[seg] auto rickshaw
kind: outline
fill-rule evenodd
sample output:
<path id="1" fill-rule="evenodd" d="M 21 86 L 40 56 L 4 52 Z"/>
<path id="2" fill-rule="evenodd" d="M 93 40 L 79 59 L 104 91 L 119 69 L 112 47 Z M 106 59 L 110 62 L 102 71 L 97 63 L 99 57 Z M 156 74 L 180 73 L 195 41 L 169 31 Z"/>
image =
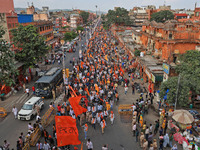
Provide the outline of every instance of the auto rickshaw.
<path id="1" fill-rule="evenodd" d="M 2 107 L 0 107 L 0 118 L 6 117 L 7 115 L 7 114 L 6 110 Z"/>

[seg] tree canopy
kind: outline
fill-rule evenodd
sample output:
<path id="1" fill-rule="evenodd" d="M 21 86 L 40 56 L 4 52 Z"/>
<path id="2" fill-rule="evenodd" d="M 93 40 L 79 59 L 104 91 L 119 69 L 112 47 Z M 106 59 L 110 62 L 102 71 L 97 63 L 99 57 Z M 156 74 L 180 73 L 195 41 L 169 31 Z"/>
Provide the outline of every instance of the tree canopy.
<path id="1" fill-rule="evenodd" d="M 188 51 L 180 57 L 180 62 L 175 69 L 176 69 L 176 72 L 180 74 L 180 82 L 179 86 L 178 99 L 177 104 L 180 106 L 184 106 L 188 104 L 189 103 L 189 99 L 190 93 L 191 91 L 193 96 L 194 95 L 199 94 L 200 90 L 200 52 L 195 50 L 191 50 L 189 51 Z M 176 92 L 178 85 L 178 77 L 172 77 L 168 80 L 166 81 L 161 84 L 161 88 L 160 95 L 162 99 L 166 95 L 166 91 L 169 90 L 169 91 L 167 94 L 167 101 L 170 103 L 174 103 L 176 98 Z"/>
<path id="2" fill-rule="evenodd" d="M 80 31 L 78 30 L 83 31 L 84 31 L 84 28 L 80 26 L 79 25 L 76 29 L 76 31 Z"/>
<path id="3" fill-rule="evenodd" d="M 24 63 L 25 67 L 28 68 L 28 67 L 33 65 L 36 63 L 48 52 L 49 48 L 45 43 L 45 41 L 44 37 L 43 37 L 37 33 L 37 28 L 32 25 L 25 26 L 19 25 L 18 29 L 16 29 L 12 30 L 13 38 L 14 45 L 18 48 L 18 50 L 16 54 L 16 60 L 17 60 Z"/>
<path id="4" fill-rule="evenodd" d="M 88 21 L 89 16 L 89 12 L 84 11 L 83 10 L 80 14 L 83 19 L 83 23 L 86 24 Z"/>
<path id="5" fill-rule="evenodd" d="M 0 76 L 0 82 L 3 86 L 5 84 L 7 86 L 12 86 L 10 85 L 14 84 L 14 80 L 13 77 L 18 74 L 17 68 L 15 66 L 15 56 L 14 52 L 10 49 L 10 45 L 3 39 L 3 34 L 4 36 L 5 32 L 1 26 L 0 29 L 0 73 L 1 71 Z"/>
<path id="6" fill-rule="evenodd" d="M 116 10 L 109 10 L 107 15 L 105 16 L 103 16 L 103 24 L 105 28 L 109 28 L 111 24 L 116 23 L 114 24 L 123 25 L 129 25 L 130 23 L 130 19 L 128 15 L 129 12 L 124 8 L 119 8 L 121 7 L 117 8 Z"/>
<path id="7" fill-rule="evenodd" d="M 135 57 L 140 56 L 140 50 L 137 49 L 134 51 L 134 55 L 137 56 Z"/>
<path id="8" fill-rule="evenodd" d="M 64 35 L 64 40 L 66 41 L 70 41 L 77 37 L 79 35 L 73 31 L 69 32 L 66 32 Z"/>
<path id="9" fill-rule="evenodd" d="M 167 10 L 163 10 L 165 11 L 160 11 L 152 14 L 151 17 L 151 21 L 153 21 L 153 20 L 157 22 L 161 22 L 164 23 L 165 21 L 174 19 L 174 15 L 171 11 Z"/>

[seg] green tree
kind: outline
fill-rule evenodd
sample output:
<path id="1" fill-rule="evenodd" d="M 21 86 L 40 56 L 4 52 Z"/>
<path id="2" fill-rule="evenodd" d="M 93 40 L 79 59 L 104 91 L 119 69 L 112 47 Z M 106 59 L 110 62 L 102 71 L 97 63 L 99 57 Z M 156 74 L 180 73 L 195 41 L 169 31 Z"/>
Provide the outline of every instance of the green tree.
<path id="1" fill-rule="evenodd" d="M 165 21 L 174 19 L 174 15 L 171 11 L 167 10 L 163 10 L 165 11 L 160 11 L 152 14 L 151 17 L 151 21 L 153 21 L 153 20 L 157 22 L 161 22 L 164 23 Z"/>
<path id="2" fill-rule="evenodd" d="M 166 81 L 161 84 L 160 92 L 160 96 L 162 99 L 166 95 L 166 91 L 169 90 L 169 92 L 167 94 L 167 102 L 171 104 L 174 104 L 176 99 L 178 84 L 178 77 L 172 77 L 170 78 Z M 177 107 L 178 106 L 187 106 L 189 102 L 188 100 L 189 98 L 189 92 L 190 90 L 188 86 L 186 85 L 188 85 L 187 81 L 183 80 L 185 79 L 181 77 L 180 80 L 178 95 Z"/>
<path id="3" fill-rule="evenodd" d="M 83 19 L 83 23 L 86 24 L 88 21 L 89 16 L 89 12 L 84 11 L 83 10 L 80 14 Z"/>
<path id="4" fill-rule="evenodd" d="M 191 50 L 189 51 L 188 51 L 179 58 L 180 60 L 180 62 L 175 69 L 176 69 L 176 72 L 180 74 L 180 80 L 178 96 L 178 102 L 177 102 L 179 106 L 184 106 L 188 104 L 189 100 L 189 94 L 191 90 L 193 96 L 194 95 L 199 94 L 200 88 L 200 52 L 195 50 Z M 161 84 L 161 90 L 160 95 L 162 99 L 165 96 L 167 88 L 168 90 L 169 88 L 169 92 L 167 95 L 167 100 L 169 103 L 173 103 L 175 102 L 176 92 L 178 85 L 178 77 L 170 77 L 169 80 Z"/>
<path id="5" fill-rule="evenodd" d="M 187 80 L 188 82 L 188 86 L 193 93 L 193 95 L 198 94 L 199 94 L 200 90 L 200 52 L 196 50 L 191 50 L 189 51 L 188 51 L 183 55 L 180 58 L 180 64 L 176 66 L 176 71 L 183 76 L 184 80 Z"/>
<path id="6" fill-rule="evenodd" d="M 0 73 L 1 71 L 0 76 L 0 82 L 2 85 L 6 84 L 4 85 L 10 86 L 15 83 L 13 79 L 14 76 L 18 74 L 17 68 L 15 66 L 15 62 L 14 64 L 15 59 L 15 55 L 13 51 L 10 49 L 10 45 L 3 39 L 3 34 L 4 36 L 5 32 L 1 26 L 0 29 Z"/>
<path id="7" fill-rule="evenodd" d="M 80 31 L 78 30 L 83 31 L 84 31 L 84 28 L 80 26 L 79 25 L 76 29 L 76 31 Z"/>
<path id="8" fill-rule="evenodd" d="M 105 16 L 103 16 L 103 24 L 105 28 L 109 28 L 111 24 L 116 23 L 114 24 L 123 25 L 129 25 L 130 23 L 130 17 L 128 15 L 129 12 L 124 8 L 120 8 L 120 7 L 115 10 L 117 11 L 113 10 L 109 10 L 107 15 Z"/>
<path id="9" fill-rule="evenodd" d="M 16 29 L 12 30 L 13 38 L 14 45 L 19 49 L 16 54 L 16 60 L 20 61 L 18 62 L 23 62 L 25 66 L 25 69 L 35 64 L 36 63 L 48 52 L 49 48 L 45 43 L 45 41 L 44 37 L 43 37 L 37 33 L 37 28 L 32 25 L 25 26 L 19 25 L 18 29 Z"/>
<path id="10" fill-rule="evenodd" d="M 140 56 L 140 50 L 136 49 L 134 52 L 135 57 Z"/>
<path id="11" fill-rule="evenodd" d="M 66 41 L 70 41 L 77 37 L 79 35 L 73 31 L 69 32 L 66 32 L 64 35 L 64 40 Z"/>

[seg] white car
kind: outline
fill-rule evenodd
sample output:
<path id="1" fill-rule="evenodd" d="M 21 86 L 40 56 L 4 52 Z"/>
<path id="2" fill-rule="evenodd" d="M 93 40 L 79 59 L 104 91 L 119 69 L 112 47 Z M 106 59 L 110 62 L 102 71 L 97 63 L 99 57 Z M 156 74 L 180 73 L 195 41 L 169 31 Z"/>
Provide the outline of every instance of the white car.
<path id="1" fill-rule="evenodd" d="M 37 114 L 37 108 L 39 107 L 40 110 L 43 109 L 44 105 L 43 99 L 40 97 L 33 97 L 31 98 L 26 102 L 18 113 L 18 119 L 21 120 L 30 120 L 34 118 L 34 116 L 38 115 Z"/>

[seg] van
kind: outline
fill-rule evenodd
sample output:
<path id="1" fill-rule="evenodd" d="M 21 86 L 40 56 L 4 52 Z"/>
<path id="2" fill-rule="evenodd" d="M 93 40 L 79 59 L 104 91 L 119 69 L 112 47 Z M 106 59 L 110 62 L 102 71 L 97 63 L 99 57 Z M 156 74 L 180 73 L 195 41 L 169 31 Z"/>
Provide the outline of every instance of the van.
<path id="1" fill-rule="evenodd" d="M 21 120 L 32 120 L 37 114 L 37 108 L 41 109 L 39 110 L 43 109 L 44 105 L 43 99 L 40 97 L 33 97 L 31 98 L 23 105 L 21 109 L 18 113 L 18 119 Z"/>

